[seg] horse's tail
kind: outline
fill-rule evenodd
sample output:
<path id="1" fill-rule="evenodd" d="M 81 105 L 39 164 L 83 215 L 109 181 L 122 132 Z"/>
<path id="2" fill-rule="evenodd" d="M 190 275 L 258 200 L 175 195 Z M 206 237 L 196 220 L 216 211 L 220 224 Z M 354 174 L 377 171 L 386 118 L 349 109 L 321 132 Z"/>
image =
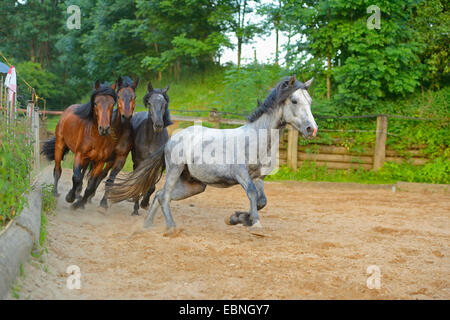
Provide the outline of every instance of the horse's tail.
<path id="1" fill-rule="evenodd" d="M 50 161 L 54 161 L 55 159 L 55 152 L 56 136 L 53 136 L 48 140 L 44 142 L 42 152 L 41 150 L 41 154 L 45 155 L 46 158 Z M 63 154 L 62 158 L 69 152 L 69 148 L 66 146 L 65 145 L 63 152 Z"/>
<path id="2" fill-rule="evenodd" d="M 112 202 L 119 202 L 125 200 L 138 198 L 143 195 L 153 186 L 159 181 L 165 168 L 164 155 L 164 151 L 165 145 L 163 145 L 146 159 L 132 172 L 120 178 L 116 178 L 116 182 L 109 188 L 108 197 Z"/>

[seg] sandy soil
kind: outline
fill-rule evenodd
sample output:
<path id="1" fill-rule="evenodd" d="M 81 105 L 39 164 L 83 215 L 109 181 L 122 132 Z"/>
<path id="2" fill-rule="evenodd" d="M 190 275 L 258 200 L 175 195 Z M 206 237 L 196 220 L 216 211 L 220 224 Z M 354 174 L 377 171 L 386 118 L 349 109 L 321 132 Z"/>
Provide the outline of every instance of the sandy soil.
<path id="1" fill-rule="evenodd" d="M 142 228 L 145 211 L 141 209 L 139 217 L 131 217 L 132 203 L 126 202 L 114 205 L 104 214 L 97 207 L 102 191 L 98 192 L 93 202 L 84 210 L 72 211 L 63 199 L 71 184 L 71 170 L 64 170 L 56 214 L 49 219 L 48 253 L 44 255 L 43 264 L 33 258 L 24 268 L 24 275 L 18 278 L 19 295 L 24 299 L 308 299 L 450 299 L 450 193 L 426 192 L 409 192 L 331 184 L 285 182 L 265 184 L 268 205 L 260 213 L 266 236 L 260 237 L 249 234 L 243 226 L 226 226 L 224 219 L 236 210 L 248 210 L 248 201 L 243 190 L 238 186 L 228 189 L 207 188 L 206 193 L 178 202 L 172 202 L 173 217 L 182 231 L 177 237 L 163 237 L 165 225 L 162 214 L 158 214 L 155 228 L 144 232 Z M 70 265 L 80 266 L 82 286 L 81 290 L 68 290 L 66 268 Z M 381 273 L 381 289 L 369 289 L 366 284 L 368 278 L 367 269 L 370 265 L 379 266 Z"/>

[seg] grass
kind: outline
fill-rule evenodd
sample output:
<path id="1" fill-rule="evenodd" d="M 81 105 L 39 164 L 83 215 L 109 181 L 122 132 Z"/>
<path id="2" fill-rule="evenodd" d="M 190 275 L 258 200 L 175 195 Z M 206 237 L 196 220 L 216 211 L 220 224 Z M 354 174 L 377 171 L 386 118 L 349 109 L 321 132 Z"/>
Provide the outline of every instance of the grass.
<path id="1" fill-rule="evenodd" d="M 48 251 L 46 246 L 48 234 L 47 227 L 48 219 L 48 215 L 53 213 L 56 208 L 56 199 L 53 194 L 53 184 L 44 184 L 41 186 L 42 190 L 42 200 L 41 219 L 41 223 L 39 239 L 39 246 L 34 248 L 31 254 L 34 258 L 41 258 L 42 254 Z"/>
<path id="2" fill-rule="evenodd" d="M 284 180 L 303 181 L 318 181 L 341 182 L 352 182 L 366 184 L 393 184 L 398 181 L 427 183 L 450 184 L 450 166 L 448 161 L 443 161 L 440 159 L 436 159 L 422 166 L 415 166 L 406 162 L 401 164 L 393 162 L 387 162 L 378 171 L 366 170 L 359 168 L 344 170 L 332 170 L 327 168 L 326 165 L 321 166 L 317 166 L 314 161 L 306 161 L 296 171 L 284 166 L 278 169 L 275 173 L 270 175 L 265 178 L 266 181 L 280 181 Z"/>

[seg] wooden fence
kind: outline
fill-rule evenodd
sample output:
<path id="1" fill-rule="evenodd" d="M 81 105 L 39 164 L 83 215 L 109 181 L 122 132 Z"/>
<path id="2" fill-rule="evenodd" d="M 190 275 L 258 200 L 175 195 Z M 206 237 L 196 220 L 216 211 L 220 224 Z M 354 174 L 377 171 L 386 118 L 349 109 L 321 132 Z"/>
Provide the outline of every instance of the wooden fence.
<path id="1" fill-rule="evenodd" d="M 401 154 L 386 147 L 386 142 L 388 134 L 388 121 L 389 117 L 409 120 L 424 121 L 441 121 L 444 119 L 435 119 L 411 117 L 392 115 L 369 115 L 336 117 L 315 115 L 319 119 L 346 119 L 369 118 L 376 118 L 376 127 L 373 131 L 376 135 L 373 148 L 362 152 L 356 152 L 338 145 L 330 145 L 317 143 L 313 138 L 307 146 L 299 145 L 299 135 L 298 131 L 289 126 L 281 138 L 278 156 L 280 165 L 285 165 L 295 170 L 306 161 L 313 161 L 319 166 L 326 165 L 328 169 L 340 170 L 344 170 L 352 168 L 362 168 L 368 170 L 377 170 L 383 165 L 385 161 L 391 161 L 400 163 L 406 160 L 410 161 L 413 165 L 423 165 L 429 160 L 423 156 L 421 150 L 426 146 L 420 145 L 414 145 L 408 150 Z M 169 134 L 178 127 L 177 122 L 196 122 L 198 121 L 214 123 L 216 128 L 219 128 L 220 124 L 235 125 L 242 125 L 246 123 L 245 119 L 229 118 L 223 116 L 238 116 L 242 117 L 245 115 L 226 112 L 220 112 L 216 110 L 181 110 L 171 109 L 171 118 L 174 123 L 169 129 Z M 200 116 L 180 115 L 174 113 L 207 113 L 207 116 Z M 61 114 L 61 111 L 40 111 L 40 113 L 56 115 Z"/>

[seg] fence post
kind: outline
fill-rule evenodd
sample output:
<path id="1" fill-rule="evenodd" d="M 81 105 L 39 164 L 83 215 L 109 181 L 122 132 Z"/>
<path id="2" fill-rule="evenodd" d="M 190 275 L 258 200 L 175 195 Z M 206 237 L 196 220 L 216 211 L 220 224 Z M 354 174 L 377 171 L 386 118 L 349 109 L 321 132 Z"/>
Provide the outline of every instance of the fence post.
<path id="1" fill-rule="evenodd" d="M 290 125 L 288 125 L 288 135 L 287 156 L 287 166 L 293 170 L 297 170 L 298 148 L 298 131 L 295 129 Z"/>
<path id="2" fill-rule="evenodd" d="M 373 168 L 374 171 L 378 170 L 379 168 L 383 166 L 385 160 L 386 148 L 385 146 L 387 137 L 388 119 L 387 115 L 377 115 L 376 136 L 376 140 L 374 153 Z"/>
<path id="3" fill-rule="evenodd" d="M 215 122 L 215 127 L 218 128 L 220 127 L 220 114 L 219 114 L 217 109 L 215 108 L 213 108 L 209 113 L 209 117 L 210 121 Z"/>
<path id="4" fill-rule="evenodd" d="M 39 109 L 37 103 L 34 107 L 34 112 L 32 112 L 32 132 L 34 139 L 34 169 L 38 171 L 40 168 L 40 143 L 39 116 Z"/>

